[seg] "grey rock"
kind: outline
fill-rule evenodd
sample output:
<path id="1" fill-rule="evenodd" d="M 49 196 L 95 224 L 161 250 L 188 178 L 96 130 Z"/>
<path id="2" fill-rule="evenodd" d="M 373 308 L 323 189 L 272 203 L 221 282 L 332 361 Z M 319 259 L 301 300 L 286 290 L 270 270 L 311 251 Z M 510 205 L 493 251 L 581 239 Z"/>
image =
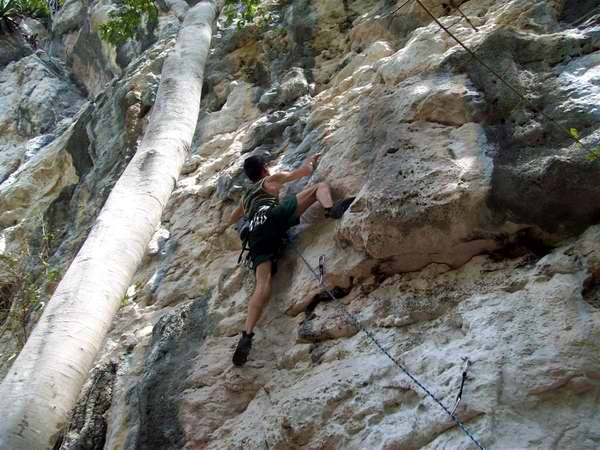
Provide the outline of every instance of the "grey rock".
<path id="1" fill-rule="evenodd" d="M 598 2 L 471 0 L 460 8 L 480 30 L 476 34 L 459 14 L 430 1 L 435 14 L 519 89 L 527 92 L 535 108 L 526 107 L 438 28 L 415 2 L 396 12 L 394 2 L 285 1 L 276 6 L 277 24 L 265 30 L 220 28 L 215 35 L 193 154 L 161 219 L 170 239 L 153 247 L 133 280 L 133 287 L 145 286 L 115 321 L 101 359 L 127 352 L 107 416 L 107 448 L 469 448 L 469 442 L 442 411 L 339 313 L 341 304 L 448 406 L 454 401 L 461 378 L 462 356 L 473 362 L 458 413 L 487 448 L 598 448 L 597 401 L 600 390 L 597 343 L 600 338 L 600 229 L 594 225 L 577 238 L 578 230 L 597 220 L 597 171 L 569 139 L 540 118 L 536 108 L 556 116 L 563 126 L 577 128 L 585 143 L 594 146 L 598 137 Z M 59 239 L 53 248 L 53 264 L 65 267 L 82 240 L 113 184 L 134 151 L 156 88 L 161 58 L 172 45 L 162 41 L 138 58 L 135 45 L 123 49 L 119 61 L 128 67 L 76 116 L 67 136 L 52 127 L 53 141 L 38 148 L 27 137 L 27 151 L 16 152 L 12 141 L 3 148 L 8 161 L 37 159 L 57 142 L 79 181 L 62 189 L 45 215 Z M 296 167 L 317 150 L 323 154 L 316 171 L 282 193 L 295 192 L 307 183 L 328 181 L 336 199 L 350 194 L 358 197 L 341 221 L 324 220 L 320 206 L 309 209 L 294 244 L 312 265 L 326 254 L 325 284 L 350 290 L 337 302 L 310 303 L 324 289 L 289 247 L 274 278 L 273 295 L 258 326 L 250 359 L 243 369 L 232 367 L 230 358 L 244 320 L 255 277 L 236 263 L 241 244 L 233 229 L 217 237 L 211 234 L 236 205 L 247 181 L 240 168 L 246 156 L 265 152 L 281 170 Z M 315 92 L 301 80 L 292 81 L 288 95 L 281 89 L 291 68 L 298 68 Z M 0 244 L 24 230 L 13 226 L 0 232 Z M 306 307 L 315 309 L 302 322 Z"/>
<path id="2" fill-rule="evenodd" d="M 181 172 L 182 175 L 187 175 L 195 171 L 205 160 L 205 158 L 199 155 L 192 155 L 192 156 L 188 158 L 184 164 L 184 165 Z"/>
<path id="3" fill-rule="evenodd" d="M 20 27 L 28 40 L 29 45 L 32 46 L 32 42 L 34 42 L 34 46 L 43 46 L 47 40 L 49 35 L 48 31 L 43 23 L 39 20 L 29 17 L 24 17 L 20 24 Z"/>
<path id="4" fill-rule="evenodd" d="M 22 35 L 18 33 L 10 34 L 11 35 L 0 34 L 0 70 L 10 63 L 18 60 L 32 53 L 33 49 L 29 46 Z"/>
<path id="5" fill-rule="evenodd" d="M 164 248 L 166 243 L 169 239 L 170 235 L 169 231 L 165 228 L 161 227 L 155 233 L 148 245 L 148 249 L 147 254 L 150 256 L 154 256 L 160 253 L 164 253 Z"/>
<path id="6" fill-rule="evenodd" d="M 113 414 L 113 426 L 129 436 L 129 448 L 147 445 L 152 438 L 162 447 L 233 448 L 470 448 L 468 440 L 433 402 L 380 352 L 339 317 L 339 304 L 320 303 L 305 323 L 297 316 L 322 289 L 305 266 L 289 249 L 275 277 L 273 295 L 258 326 L 250 359 L 242 370 L 231 366 L 230 358 L 244 320 L 254 276 L 236 263 L 240 243 L 233 230 L 214 238 L 210 233 L 236 205 L 238 184 L 242 186 L 241 161 L 249 154 L 265 150 L 281 168 L 295 167 L 315 150 L 324 154 L 310 182 L 325 180 L 333 186 L 335 198 L 351 194 L 359 197 L 341 221 L 311 223 L 295 243 L 313 266 L 326 253 L 326 285 L 351 287 L 349 294 L 340 301 L 405 367 L 449 406 L 456 398 L 464 355 L 473 361 L 458 414 L 488 448 L 597 448 L 598 357 L 600 257 L 598 227 L 553 249 L 533 213 L 531 222 L 510 223 L 505 191 L 503 205 L 492 202 L 497 175 L 506 167 L 528 177 L 527 171 L 546 170 L 543 162 L 566 159 L 565 142 L 550 135 L 543 146 L 535 141 L 547 131 L 525 108 L 516 108 L 510 93 L 494 83 L 413 4 L 391 18 L 389 4 L 374 7 L 372 2 L 283 2 L 286 38 L 279 49 L 295 51 L 275 56 L 274 44 L 262 63 L 272 68 L 265 91 L 291 67 L 311 68 L 309 58 L 328 44 L 331 67 L 317 63 L 306 76 L 316 83 L 316 97 L 272 114 L 219 115 L 232 80 L 267 79 L 248 68 L 257 56 L 256 38 L 248 32 L 217 38 L 208 91 L 220 85 L 203 116 L 195 151 L 206 160 L 180 181 L 163 219 L 171 233 L 168 258 L 148 258 L 136 276 L 136 282 L 150 285 L 160 299 L 148 311 L 144 324 L 130 325 L 122 335 L 151 326 L 165 313 L 144 353 L 130 368 L 128 386 L 144 386 L 112 407 L 144 419 L 133 422 Z M 559 18 L 567 2 L 467 1 L 462 9 L 482 30 L 475 34 L 458 14 L 444 14 L 441 5 L 434 12 L 507 74 L 508 79 L 531 92 L 537 106 L 558 107 L 588 139 L 596 125 L 584 132 L 583 120 L 594 118 L 594 61 L 578 60 L 577 45 L 591 50 L 595 40 L 583 29 L 563 31 Z M 183 306 L 163 309 L 201 290 L 210 291 L 205 316 L 195 319 L 199 327 L 212 326 L 206 337 L 198 330 L 188 332 Z M 556 186 L 545 199 L 534 199 L 516 183 L 512 187 L 535 213 L 535 202 L 548 204 L 562 195 Z M 308 46 L 295 47 L 303 31 Z M 564 73 L 564 83 L 546 75 Z M 122 435 L 110 444 L 119 449 Z M 194 343 L 198 356 L 187 353 Z M 510 217 L 523 220 L 525 211 Z"/>
<path id="7" fill-rule="evenodd" d="M 495 156 L 490 200 L 495 210 L 512 222 L 534 224 L 546 231 L 566 235 L 580 232 L 595 221 L 600 213 L 598 206 L 600 191 L 594 181 L 600 174 L 600 168 L 586 159 L 586 154 L 600 142 L 600 128 L 595 125 L 600 117 L 596 99 L 600 98 L 600 86 L 594 71 L 598 58 L 596 48 L 600 48 L 600 34 L 593 26 L 575 35 L 559 38 L 550 35 L 547 39 L 507 30 L 495 32 L 478 51 L 483 58 L 496 60 L 505 78 L 522 92 L 527 92 L 532 105 L 528 105 L 501 83 L 476 65 L 469 65 L 472 79 L 483 92 L 490 107 L 487 123 L 489 136 L 497 142 L 498 150 Z M 513 60 L 534 70 L 534 76 L 527 78 L 520 77 Z M 577 129 L 587 149 L 581 148 L 568 137 L 570 128 Z"/>
<path id="8" fill-rule="evenodd" d="M 0 144 L 0 184 L 4 182 L 11 174 L 17 170 L 24 160 L 25 154 L 25 149 L 23 145 L 7 144 Z"/>
<path id="9" fill-rule="evenodd" d="M 100 38 L 98 34 L 91 31 L 89 23 L 85 23 L 77 35 L 76 40 L 72 48 L 67 54 L 67 62 L 77 80 L 82 84 L 91 96 L 95 96 L 100 93 L 119 71 L 118 67 L 105 52 Z"/>
<path id="10" fill-rule="evenodd" d="M 296 123 L 290 126 L 285 129 L 282 136 L 284 140 L 288 140 L 290 143 L 297 144 L 301 143 L 303 139 L 303 134 L 306 124 L 303 120 L 298 120 Z"/>
<path id="11" fill-rule="evenodd" d="M 192 366 L 195 358 L 199 356 L 198 348 L 211 330 L 208 320 L 206 298 L 198 298 L 193 302 L 182 305 L 163 317 L 154 327 L 150 346 L 146 355 L 147 367 L 141 383 L 134 388 L 139 414 L 136 418 L 139 422 L 137 434 L 129 438 L 125 445 L 126 449 L 158 447 L 163 448 L 179 448 L 185 441 L 183 430 L 178 417 L 178 399 L 181 392 L 186 389 L 186 373 Z"/>
<path id="12" fill-rule="evenodd" d="M 277 108 L 281 109 L 291 104 L 298 98 L 309 94 L 309 86 L 303 71 L 301 68 L 293 68 L 285 74 L 281 82 L 271 89 L 263 94 L 259 100 L 258 107 L 264 111 L 270 108 Z"/>
<path id="13" fill-rule="evenodd" d="M 594 0 L 583 0 L 577 3 L 565 1 L 561 12 L 560 19 L 562 21 L 573 24 L 582 25 L 591 19 L 597 19 L 600 13 L 597 2 Z"/>
<path id="14" fill-rule="evenodd" d="M 0 142 L 11 140 L 28 138 L 48 132 L 62 120 L 73 115 L 79 108 L 83 101 L 81 93 L 69 80 L 69 76 L 64 67 L 59 61 L 50 57 L 43 51 L 39 51 L 34 55 L 30 55 L 6 67 L 0 74 L 0 127 L 3 131 L 0 137 Z"/>
<path id="15" fill-rule="evenodd" d="M 52 134 L 46 134 L 31 139 L 24 144 L 16 144 L 12 143 L 8 144 L 0 144 L 0 185 L 22 165 L 33 157 L 43 148 L 51 142 L 56 137 Z"/>
<path id="16" fill-rule="evenodd" d="M 60 9 L 58 13 L 54 16 L 52 24 L 52 31 L 54 35 L 60 36 L 71 31 L 76 31 L 83 25 L 87 8 L 82 0 L 66 0 Z"/>
<path id="17" fill-rule="evenodd" d="M 283 137 L 284 131 L 287 127 L 295 125 L 306 116 L 306 110 L 302 104 L 297 106 L 283 111 L 282 110 L 276 111 L 261 118 L 252 124 L 242 148 L 242 153 L 247 153 L 252 151 L 261 145 L 271 145 L 283 142 Z"/>

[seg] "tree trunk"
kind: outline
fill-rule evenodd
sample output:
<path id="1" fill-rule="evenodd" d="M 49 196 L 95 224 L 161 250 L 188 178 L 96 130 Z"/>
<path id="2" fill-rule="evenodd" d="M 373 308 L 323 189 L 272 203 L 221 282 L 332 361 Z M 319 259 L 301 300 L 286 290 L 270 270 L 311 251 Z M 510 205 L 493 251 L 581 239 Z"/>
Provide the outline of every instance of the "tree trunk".
<path id="1" fill-rule="evenodd" d="M 187 13 L 175 47 L 164 63 L 160 86 L 148 128 L 136 154 L 116 184 L 89 235 L 46 307 L 42 316 L 10 371 L 0 386 L 0 449 L 31 449 L 51 448 L 65 423 L 128 287 L 160 220 L 163 209 L 169 198 L 194 135 L 199 111 L 204 69 L 210 45 L 213 24 L 218 12 L 218 0 L 202 0 Z"/>

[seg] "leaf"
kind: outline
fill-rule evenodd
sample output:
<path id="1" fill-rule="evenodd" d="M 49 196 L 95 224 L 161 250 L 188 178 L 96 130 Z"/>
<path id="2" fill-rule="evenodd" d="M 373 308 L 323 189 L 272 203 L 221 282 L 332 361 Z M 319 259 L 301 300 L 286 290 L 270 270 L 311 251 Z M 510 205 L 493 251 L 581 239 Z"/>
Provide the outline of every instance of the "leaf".
<path id="1" fill-rule="evenodd" d="M 100 26 L 100 35 L 103 40 L 117 46 L 124 44 L 128 40 L 134 38 L 140 29 L 142 16 L 147 15 L 150 22 L 156 22 L 158 18 L 158 9 L 154 0 L 122 0 L 122 6 L 117 10 L 110 11 L 108 15 L 110 20 Z M 268 14 L 263 6 L 265 0 L 225 0 L 222 14 L 225 19 L 226 26 L 236 25 L 238 31 L 249 25 L 254 25 L 258 16 L 262 26 L 268 26 L 272 21 L 272 16 Z M 42 2 L 46 0 L 17 0 L 19 1 Z M 6 0 L 0 0 L 0 4 Z"/>
<path id="2" fill-rule="evenodd" d="M 135 37 L 136 33 L 139 31 L 143 15 L 147 15 L 149 22 L 156 22 L 158 18 L 158 8 L 153 0 L 123 0 L 123 6 L 118 10 L 109 12 L 109 16 L 110 20 L 100 26 L 100 34 L 102 39 L 116 46 L 121 45 L 131 38 Z"/>
<path id="3" fill-rule="evenodd" d="M 579 133 L 577 129 L 575 128 L 570 128 L 569 133 L 570 131 L 571 138 L 572 136 L 575 140 L 579 140 Z"/>
<path id="4" fill-rule="evenodd" d="M 600 157 L 600 145 L 598 145 L 598 146 L 587 154 L 586 157 L 587 160 L 592 162 L 598 160 Z"/>

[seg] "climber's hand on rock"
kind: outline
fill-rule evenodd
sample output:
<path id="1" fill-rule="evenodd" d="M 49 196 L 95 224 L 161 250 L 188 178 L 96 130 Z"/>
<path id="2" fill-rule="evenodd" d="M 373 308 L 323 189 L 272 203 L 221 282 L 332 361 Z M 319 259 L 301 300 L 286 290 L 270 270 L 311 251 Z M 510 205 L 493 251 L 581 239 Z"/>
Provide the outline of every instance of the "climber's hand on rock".
<path id="1" fill-rule="evenodd" d="M 309 168 L 311 174 L 315 169 L 315 166 L 319 159 L 320 159 L 321 155 L 322 154 L 318 153 L 309 158 L 305 163 L 305 166 Z"/>

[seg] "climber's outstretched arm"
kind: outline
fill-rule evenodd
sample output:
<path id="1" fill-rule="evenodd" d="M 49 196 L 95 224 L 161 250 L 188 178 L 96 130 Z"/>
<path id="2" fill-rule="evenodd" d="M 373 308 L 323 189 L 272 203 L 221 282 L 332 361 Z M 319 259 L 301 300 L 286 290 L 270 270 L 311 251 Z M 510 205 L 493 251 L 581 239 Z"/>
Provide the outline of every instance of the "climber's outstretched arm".
<path id="1" fill-rule="evenodd" d="M 321 154 L 315 154 L 310 158 L 300 167 L 292 171 L 286 172 L 279 172 L 274 174 L 267 177 L 265 181 L 268 183 L 274 183 L 272 184 L 282 185 L 303 177 L 311 175 L 314 170 L 314 166 L 319 159 Z"/>

